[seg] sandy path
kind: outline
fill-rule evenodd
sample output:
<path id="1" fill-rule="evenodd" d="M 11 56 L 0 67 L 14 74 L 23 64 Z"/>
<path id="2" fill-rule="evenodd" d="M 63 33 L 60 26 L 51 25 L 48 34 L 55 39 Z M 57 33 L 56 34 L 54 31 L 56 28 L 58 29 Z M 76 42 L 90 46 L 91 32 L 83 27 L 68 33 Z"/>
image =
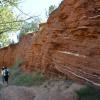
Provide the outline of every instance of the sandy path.
<path id="1" fill-rule="evenodd" d="M 1 89 L 0 96 L 1 96 L 0 100 L 34 100 L 35 94 L 35 93 L 32 88 L 22 87 L 12 86 L 8 86 L 10 87 L 7 87 L 2 90 Z"/>
<path id="2" fill-rule="evenodd" d="M 0 93 L 0 100 L 78 100 L 77 97 L 76 92 L 75 94 L 75 90 L 79 90 L 79 89 L 84 86 L 82 86 L 78 84 L 68 84 L 68 82 L 62 82 L 64 81 L 57 82 L 59 81 L 55 82 L 51 81 L 51 82 L 45 84 L 39 87 L 32 87 L 28 88 L 30 87 L 18 86 L 10 86 L 2 88 L 2 89 Z"/>

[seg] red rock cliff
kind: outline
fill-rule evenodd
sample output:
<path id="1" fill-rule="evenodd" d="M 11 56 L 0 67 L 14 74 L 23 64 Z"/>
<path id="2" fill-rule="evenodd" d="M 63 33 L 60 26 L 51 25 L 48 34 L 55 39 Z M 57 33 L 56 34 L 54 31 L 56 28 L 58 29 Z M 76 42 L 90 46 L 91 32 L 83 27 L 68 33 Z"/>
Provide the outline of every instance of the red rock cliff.
<path id="1" fill-rule="evenodd" d="M 100 2 L 97 0 L 64 0 L 59 7 L 59 8 L 54 11 L 50 16 L 47 23 L 43 29 L 34 36 L 31 34 L 33 36 L 27 36 L 23 38 L 21 42 L 17 45 L 2 49 L 0 52 L 0 64 L 12 64 L 16 58 L 22 58 L 24 62 L 23 63 L 23 68 L 26 69 L 40 70 L 47 75 L 53 75 L 57 74 L 62 73 L 66 75 L 70 78 L 83 81 L 84 80 L 92 83 L 96 85 L 100 85 L 100 34 Z"/>
<path id="2" fill-rule="evenodd" d="M 26 36 L 24 36 L 21 38 L 19 43 L 14 45 L 15 44 L 13 44 L 8 47 L 7 47 L 0 49 L 0 64 L 1 68 L 3 66 L 12 66 L 16 61 L 17 60 L 22 60 L 23 64 L 22 63 L 23 67 L 27 62 L 28 66 L 29 64 L 30 63 L 32 59 L 30 58 L 33 56 L 32 49 L 32 41 L 34 40 L 33 37 L 35 33 L 33 34 L 29 34 Z"/>

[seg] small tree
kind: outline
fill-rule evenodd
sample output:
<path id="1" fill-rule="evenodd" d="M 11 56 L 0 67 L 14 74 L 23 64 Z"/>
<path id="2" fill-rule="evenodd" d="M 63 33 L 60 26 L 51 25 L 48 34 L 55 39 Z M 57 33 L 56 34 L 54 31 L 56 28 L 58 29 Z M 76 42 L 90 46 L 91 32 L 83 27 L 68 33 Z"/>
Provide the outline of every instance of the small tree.
<path id="1" fill-rule="evenodd" d="M 2 45 L 2 47 L 7 46 L 10 44 L 9 33 L 18 31 L 20 28 L 22 24 L 21 20 L 20 22 L 21 19 L 20 19 L 14 14 L 13 9 L 15 7 L 17 7 L 20 0 L 0 0 L 0 42 Z"/>
<path id="2" fill-rule="evenodd" d="M 20 36 L 25 35 L 29 33 L 38 31 L 38 29 L 40 22 L 40 18 L 35 18 L 33 21 L 29 22 L 24 22 L 24 23 L 20 31 Z"/>
<path id="3" fill-rule="evenodd" d="M 4 34 L 0 34 L 0 43 L 3 45 L 0 47 L 8 46 L 10 43 L 9 35 L 6 33 L 2 33 Z"/>
<path id="4" fill-rule="evenodd" d="M 51 7 L 50 5 L 48 11 L 46 11 L 46 17 L 48 18 L 51 13 L 56 9 L 56 6 L 55 5 L 51 5 Z"/>

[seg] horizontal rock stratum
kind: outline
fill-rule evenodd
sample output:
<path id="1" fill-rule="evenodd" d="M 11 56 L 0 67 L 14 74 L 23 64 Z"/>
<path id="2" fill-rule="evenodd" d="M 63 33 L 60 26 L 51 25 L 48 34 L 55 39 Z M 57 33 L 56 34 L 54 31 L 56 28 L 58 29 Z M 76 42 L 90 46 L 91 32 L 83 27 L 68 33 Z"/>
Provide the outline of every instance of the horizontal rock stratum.
<path id="1" fill-rule="evenodd" d="M 21 41 L 18 44 L 7 47 L 0 50 L 0 66 L 7 65 L 7 66 L 11 66 L 16 60 L 17 59 L 21 59 L 23 63 L 22 64 L 23 69 L 28 70 L 38 70 L 42 72 L 48 76 L 48 77 L 56 75 L 63 74 L 71 79 L 84 82 L 87 81 L 94 84 L 95 85 L 100 86 L 100 4 L 99 0 L 64 0 L 61 4 L 50 16 L 47 22 L 41 31 L 22 37 Z"/>

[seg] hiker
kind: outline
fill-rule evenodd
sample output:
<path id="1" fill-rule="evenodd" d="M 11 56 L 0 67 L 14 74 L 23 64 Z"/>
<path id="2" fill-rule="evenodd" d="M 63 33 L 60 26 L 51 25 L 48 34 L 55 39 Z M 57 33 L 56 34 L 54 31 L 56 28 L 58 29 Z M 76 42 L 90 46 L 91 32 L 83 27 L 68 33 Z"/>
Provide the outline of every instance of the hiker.
<path id="1" fill-rule="evenodd" d="M 2 82 L 4 85 L 4 69 L 6 68 L 2 67 L 1 72 L 2 78 Z"/>
<path id="2" fill-rule="evenodd" d="M 6 66 L 4 69 L 4 80 L 7 84 L 8 85 L 9 72 L 9 70 Z"/>

